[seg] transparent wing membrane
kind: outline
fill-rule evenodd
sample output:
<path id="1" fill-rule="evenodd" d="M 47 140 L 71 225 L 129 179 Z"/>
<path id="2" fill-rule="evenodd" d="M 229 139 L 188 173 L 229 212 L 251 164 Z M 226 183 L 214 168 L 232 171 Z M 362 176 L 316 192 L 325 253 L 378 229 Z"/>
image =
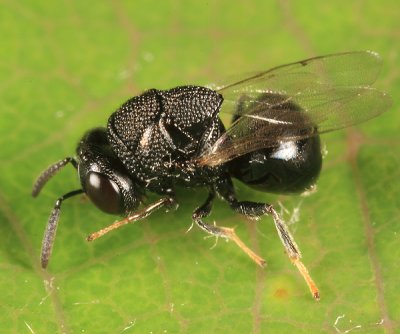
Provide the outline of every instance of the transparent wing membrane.
<path id="1" fill-rule="evenodd" d="M 222 111 L 233 115 L 234 122 L 226 132 L 200 159 L 201 164 L 213 166 L 220 164 L 252 151 L 273 146 L 278 142 L 297 140 L 340 129 L 363 122 L 377 116 L 387 110 L 392 102 L 388 95 L 370 86 L 378 77 L 381 65 L 380 57 L 374 52 L 352 52 L 318 57 L 278 67 L 254 75 L 218 89 L 224 97 Z"/>

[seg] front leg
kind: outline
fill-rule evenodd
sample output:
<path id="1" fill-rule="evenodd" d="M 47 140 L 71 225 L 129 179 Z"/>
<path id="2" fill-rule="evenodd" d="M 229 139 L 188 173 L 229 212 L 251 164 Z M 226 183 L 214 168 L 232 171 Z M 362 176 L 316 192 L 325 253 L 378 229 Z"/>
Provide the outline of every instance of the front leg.
<path id="1" fill-rule="evenodd" d="M 133 223 L 137 221 L 147 217 L 154 212 L 160 208 L 165 207 L 168 209 L 174 209 L 177 207 L 177 203 L 173 197 L 165 197 L 146 207 L 142 210 L 132 214 L 123 219 L 116 222 L 98 231 L 91 234 L 87 237 L 87 241 L 92 241 L 104 235 L 113 230 L 121 227 L 129 223 Z"/>

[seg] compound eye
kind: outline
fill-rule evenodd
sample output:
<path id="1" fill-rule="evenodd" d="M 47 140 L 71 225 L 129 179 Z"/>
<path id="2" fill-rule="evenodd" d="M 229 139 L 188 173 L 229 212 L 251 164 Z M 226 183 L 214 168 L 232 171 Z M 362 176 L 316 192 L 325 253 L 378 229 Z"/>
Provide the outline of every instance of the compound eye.
<path id="1" fill-rule="evenodd" d="M 100 174 L 95 172 L 91 172 L 86 176 L 85 185 L 85 190 L 87 195 L 96 206 L 101 210 L 107 213 L 114 214 L 121 214 L 124 212 L 123 207 L 123 200 L 121 192 L 119 188 L 116 183 L 103 174 Z"/>

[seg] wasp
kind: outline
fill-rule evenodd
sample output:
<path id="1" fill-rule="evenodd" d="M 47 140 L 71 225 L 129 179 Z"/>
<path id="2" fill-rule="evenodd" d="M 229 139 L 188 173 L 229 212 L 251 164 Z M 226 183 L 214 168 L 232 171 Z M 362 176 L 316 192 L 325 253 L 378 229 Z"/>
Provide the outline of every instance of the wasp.
<path id="1" fill-rule="evenodd" d="M 265 215 L 271 216 L 278 235 L 289 258 L 304 278 L 314 298 L 318 300 L 321 294 L 302 261 L 300 250 L 286 224 L 270 203 L 238 200 L 232 181 L 233 178 L 261 191 L 287 194 L 304 192 L 315 184 L 320 173 L 322 164 L 320 134 L 340 129 L 366 121 L 381 114 L 391 106 L 391 99 L 387 94 L 372 87 L 378 76 L 381 64 L 380 56 L 372 51 L 341 53 L 316 57 L 277 67 L 245 77 L 233 83 L 212 89 L 206 87 L 190 85 L 164 90 L 151 89 L 128 100 L 110 116 L 106 127 L 95 128 L 86 132 L 78 143 L 75 157 L 66 157 L 47 168 L 34 183 L 32 195 L 36 197 L 49 179 L 69 163 L 76 169 L 80 182 L 80 188 L 69 192 L 58 198 L 49 217 L 42 244 L 41 263 L 44 269 L 48 264 L 54 242 L 63 201 L 73 196 L 84 193 L 101 211 L 124 217 L 108 226 L 88 236 L 87 240 L 92 241 L 117 228 L 141 220 L 161 208 L 169 210 L 179 207 L 175 192 L 177 187 L 195 188 L 204 187 L 208 189 L 208 195 L 204 202 L 192 212 L 192 222 L 208 234 L 233 241 L 261 267 L 267 262 L 242 242 L 232 228 L 209 224 L 204 220 L 211 212 L 213 201 L 217 195 L 228 203 L 233 211 L 255 220 Z M 143 203 L 147 191 L 157 194 L 161 198 L 153 203 Z M 226 128 L 220 117 L 222 111 L 231 114 L 231 124 Z"/>

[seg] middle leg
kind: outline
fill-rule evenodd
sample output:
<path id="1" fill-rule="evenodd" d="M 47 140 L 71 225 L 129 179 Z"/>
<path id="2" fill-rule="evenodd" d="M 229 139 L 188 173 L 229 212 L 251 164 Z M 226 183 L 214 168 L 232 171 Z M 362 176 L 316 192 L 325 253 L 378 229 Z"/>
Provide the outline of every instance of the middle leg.
<path id="1" fill-rule="evenodd" d="M 209 216 L 211 212 L 213 199 L 215 198 L 215 192 L 212 188 L 204 204 L 199 207 L 193 212 L 192 217 L 197 226 L 207 233 L 218 238 L 219 237 L 229 240 L 233 241 L 253 260 L 260 266 L 264 268 L 266 261 L 255 253 L 248 247 L 244 243 L 236 234 L 233 228 L 223 227 L 208 224 L 203 221 L 203 218 Z"/>

